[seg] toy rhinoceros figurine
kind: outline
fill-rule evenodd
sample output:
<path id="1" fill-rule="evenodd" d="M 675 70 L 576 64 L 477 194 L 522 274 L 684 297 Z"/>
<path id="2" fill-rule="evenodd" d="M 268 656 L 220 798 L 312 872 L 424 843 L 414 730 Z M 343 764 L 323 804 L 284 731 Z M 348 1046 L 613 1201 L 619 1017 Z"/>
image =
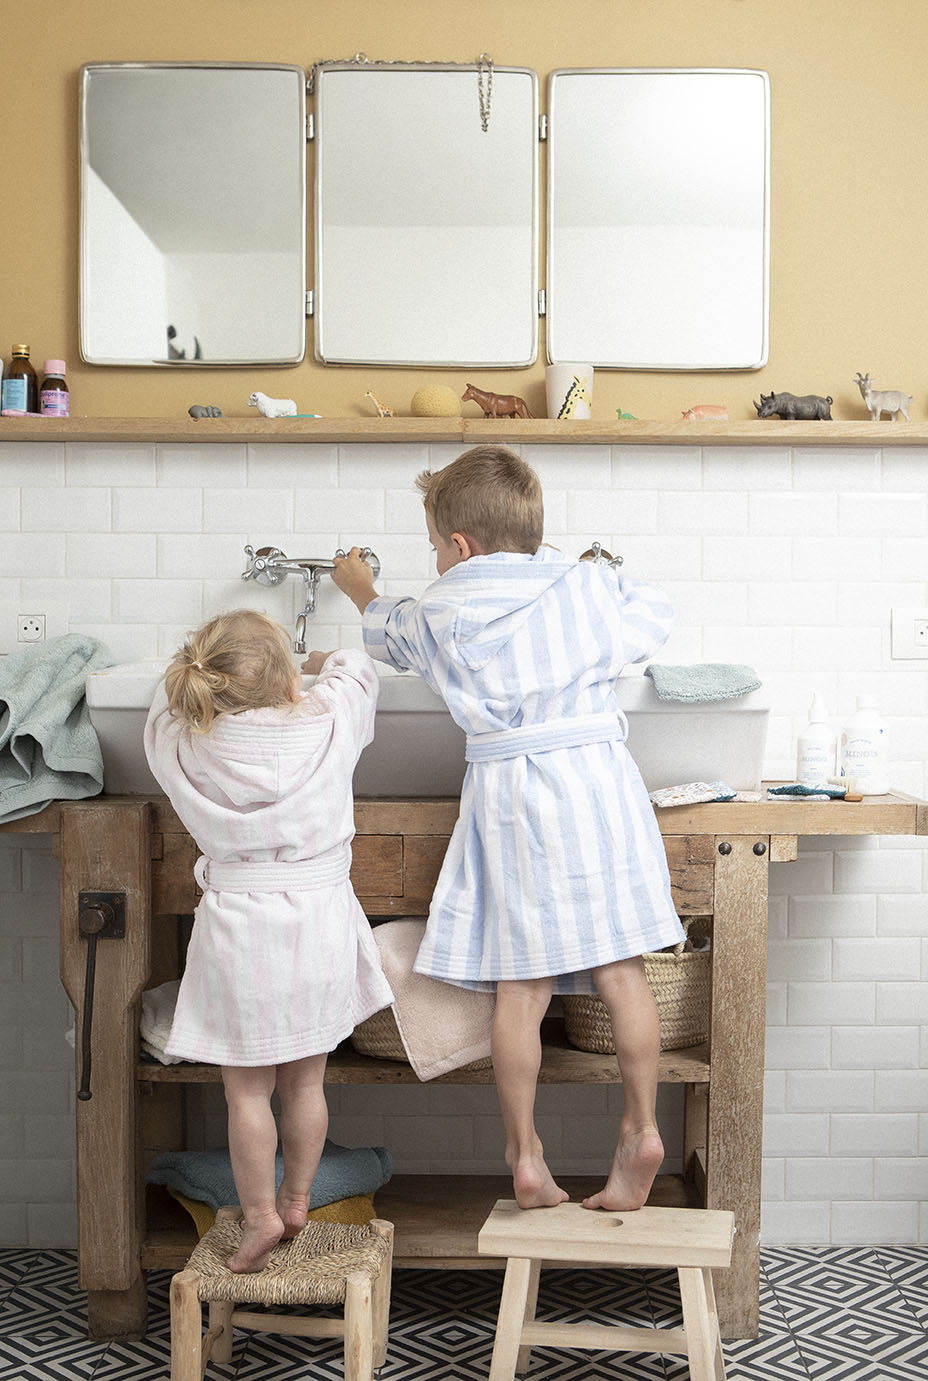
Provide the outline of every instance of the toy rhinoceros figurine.
<path id="1" fill-rule="evenodd" d="M 817 395 L 796 396 L 788 392 L 761 395 L 761 402 L 754 405 L 760 418 L 779 416 L 781 420 L 831 420 L 830 407 L 833 401 L 832 396 L 824 397 Z"/>

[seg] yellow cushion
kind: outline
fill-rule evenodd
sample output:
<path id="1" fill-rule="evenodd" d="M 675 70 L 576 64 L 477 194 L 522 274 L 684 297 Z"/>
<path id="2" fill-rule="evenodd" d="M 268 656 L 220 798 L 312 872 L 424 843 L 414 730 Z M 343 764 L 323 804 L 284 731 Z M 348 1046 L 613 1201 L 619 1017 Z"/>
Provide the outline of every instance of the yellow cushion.
<path id="1" fill-rule="evenodd" d="M 307 1221 L 320 1221 L 360 1225 L 367 1223 L 376 1216 L 372 1194 L 348 1197 L 309 1211 Z M 186 1209 L 194 1221 L 198 1237 L 202 1237 L 215 1224 L 216 1214 L 210 1205 L 189 1198 L 169 1187 L 168 1193 Z"/>

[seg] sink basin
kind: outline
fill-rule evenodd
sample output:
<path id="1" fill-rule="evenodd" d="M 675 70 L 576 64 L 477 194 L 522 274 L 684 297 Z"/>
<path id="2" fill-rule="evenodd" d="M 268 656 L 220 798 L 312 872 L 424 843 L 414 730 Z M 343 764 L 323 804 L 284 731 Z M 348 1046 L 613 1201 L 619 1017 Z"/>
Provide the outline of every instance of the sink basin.
<path id="1" fill-rule="evenodd" d="M 694 705 L 660 700 L 649 677 L 621 677 L 617 684 L 618 699 L 629 723 L 628 743 L 649 791 L 697 780 L 723 780 L 734 789 L 755 789 L 760 785 L 769 707 L 762 690 L 735 699 Z M 464 774 L 464 736 L 431 688 L 418 676 L 387 671 L 382 675 L 374 742 L 362 754 L 353 779 L 357 797 L 453 796 L 459 793 Z M 142 736 L 148 709 L 166 664 L 161 660 L 121 664 L 87 676 L 86 695 L 90 716 L 103 750 L 104 790 L 111 794 L 153 794 L 159 791 L 146 762 Z"/>

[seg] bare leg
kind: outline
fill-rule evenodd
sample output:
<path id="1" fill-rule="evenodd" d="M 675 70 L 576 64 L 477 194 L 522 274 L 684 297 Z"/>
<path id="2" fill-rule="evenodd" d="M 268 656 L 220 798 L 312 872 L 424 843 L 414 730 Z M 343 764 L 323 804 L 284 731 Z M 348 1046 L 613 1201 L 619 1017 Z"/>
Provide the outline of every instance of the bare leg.
<path id="1" fill-rule="evenodd" d="M 306 1226 L 311 1185 L 321 1157 L 328 1125 L 328 1113 L 323 1081 L 327 1056 L 322 1054 L 278 1065 L 277 1084 L 281 1106 L 280 1125 L 285 1174 L 276 1196 L 277 1211 L 284 1225 L 283 1238 L 292 1238 Z"/>
<path id="2" fill-rule="evenodd" d="M 596 987 L 610 1014 L 619 1068 L 623 1079 L 624 1103 L 617 1144 L 607 1182 L 599 1193 L 583 1201 L 583 1207 L 628 1211 L 641 1207 L 646 1201 L 664 1154 L 656 1120 L 656 1106 L 660 1045 L 659 1017 L 645 974 L 643 960 L 639 957 L 609 964 L 593 971 Z"/>
<path id="3" fill-rule="evenodd" d="M 553 1206 L 567 1199 L 568 1194 L 557 1186 L 544 1160 L 543 1148 L 534 1126 L 534 1103 L 541 1058 L 540 1024 L 549 1004 L 553 986 L 550 978 L 499 982 L 492 1031 L 492 1059 L 506 1137 L 506 1161 L 512 1171 L 515 1198 L 521 1208 Z"/>
<path id="4" fill-rule="evenodd" d="M 223 1067 L 222 1075 L 228 1109 L 229 1147 L 235 1185 L 243 1211 L 243 1235 L 241 1245 L 227 1263 L 231 1270 L 239 1272 L 256 1272 L 264 1269 L 272 1249 L 281 1238 L 284 1226 L 275 1206 L 275 1161 L 277 1145 L 277 1128 L 270 1102 L 275 1083 L 276 1069 L 271 1067 Z"/>

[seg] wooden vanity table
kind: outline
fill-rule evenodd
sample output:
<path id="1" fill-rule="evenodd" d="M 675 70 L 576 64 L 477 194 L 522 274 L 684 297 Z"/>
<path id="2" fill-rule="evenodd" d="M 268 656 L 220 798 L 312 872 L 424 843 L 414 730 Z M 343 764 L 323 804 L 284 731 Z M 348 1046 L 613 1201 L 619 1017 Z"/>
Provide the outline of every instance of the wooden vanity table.
<path id="1" fill-rule="evenodd" d="M 198 895 L 192 872 L 198 851 L 165 797 L 102 797 L 56 804 L 0 830 L 50 833 L 60 864 L 60 974 L 77 1016 L 77 1082 L 92 1094 L 76 1102 L 80 1284 L 88 1291 L 89 1334 L 99 1338 L 140 1335 L 146 1322 L 145 1268 L 181 1268 L 194 1242 L 191 1220 L 173 1201 L 144 1182 L 151 1154 L 184 1146 L 183 1084 L 219 1080 L 215 1066 L 146 1064 L 139 1060 L 138 1023 L 141 991 L 180 973 L 180 917 L 192 914 Z M 895 793 L 857 803 L 772 801 L 702 805 L 657 811 L 680 915 L 713 915 L 712 999 L 708 1043 L 661 1055 L 661 1080 L 686 1086 L 681 1177 L 659 1177 L 651 1201 L 734 1210 L 738 1224 L 732 1268 L 717 1283 L 723 1336 L 754 1337 L 758 1327 L 759 1245 L 764 1055 L 768 864 L 796 859 L 798 836 L 902 835 L 928 833 L 928 804 Z M 457 812 L 457 800 L 357 800 L 352 881 L 370 917 L 424 915 Z M 476 1234 L 496 1198 L 511 1193 L 508 1177 L 398 1175 L 377 1194 L 377 1212 L 396 1224 L 396 1266 L 476 1268 L 489 1264 L 476 1251 Z M 541 1081 L 547 1083 L 618 1083 L 615 1058 L 568 1047 L 559 1022 L 547 1023 Z M 329 1083 L 416 1084 L 408 1064 L 370 1059 L 342 1047 L 328 1061 Z M 82 1057 L 81 1034 L 90 949 L 96 949 L 90 1070 Z M 443 1075 L 444 1083 L 491 1083 L 491 1069 Z M 601 1186 L 565 1179 L 572 1196 Z"/>

